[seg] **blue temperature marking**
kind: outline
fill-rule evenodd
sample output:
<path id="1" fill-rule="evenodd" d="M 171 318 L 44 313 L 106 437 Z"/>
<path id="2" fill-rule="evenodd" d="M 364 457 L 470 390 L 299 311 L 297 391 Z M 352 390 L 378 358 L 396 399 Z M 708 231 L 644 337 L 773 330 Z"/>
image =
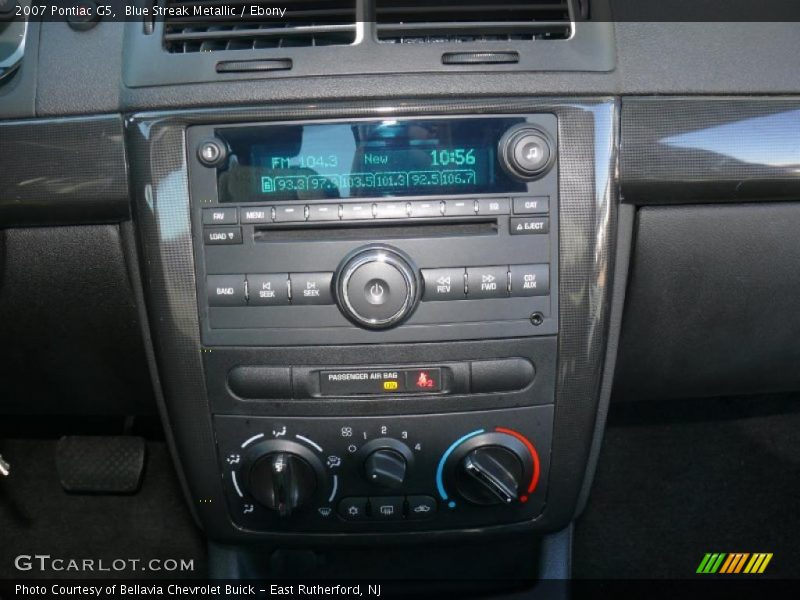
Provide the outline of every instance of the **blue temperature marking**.
<path id="1" fill-rule="evenodd" d="M 463 436 L 451 444 L 449 448 L 443 454 L 439 462 L 436 473 L 436 483 L 439 494 L 443 500 L 447 500 L 448 496 L 443 485 L 443 469 L 448 458 L 455 448 L 466 440 L 479 434 L 484 433 L 485 429 L 478 429 Z M 456 504 L 451 501 L 448 506 L 452 509 Z"/>

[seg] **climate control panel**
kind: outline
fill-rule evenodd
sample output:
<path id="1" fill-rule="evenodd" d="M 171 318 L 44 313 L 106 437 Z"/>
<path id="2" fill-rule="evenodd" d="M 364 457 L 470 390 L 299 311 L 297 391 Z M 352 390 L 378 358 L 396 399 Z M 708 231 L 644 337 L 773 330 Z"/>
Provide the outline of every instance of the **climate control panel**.
<path id="1" fill-rule="evenodd" d="M 485 412 L 383 417 L 285 418 L 215 416 L 220 464 L 231 518 L 239 527 L 259 531 L 316 533 L 460 529 L 518 523 L 535 519 L 544 508 L 550 455 L 553 406 L 549 405 Z"/>

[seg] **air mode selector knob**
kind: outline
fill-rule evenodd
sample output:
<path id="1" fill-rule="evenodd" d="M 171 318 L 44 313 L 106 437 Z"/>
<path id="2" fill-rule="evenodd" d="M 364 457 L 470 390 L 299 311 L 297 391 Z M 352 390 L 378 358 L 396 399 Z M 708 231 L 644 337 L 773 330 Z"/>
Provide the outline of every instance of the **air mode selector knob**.
<path id="1" fill-rule="evenodd" d="M 324 473 L 321 463 L 309 450 L 298 444 L 291 442 L 268 441 L 254 446 L 248 454 L 243 471 L 245 486 L 250 495 L 262 505 L 277 512 L 281 517 L 287 517 L 310 503 L 316 496 Z"/>
<path id="2" fill-rule="evenodd" d="M 407 318 L 416 306 L 419 288 L 415 269 L 411 266 L 410 261 L 398 251 L 387 247 L 375 246 L 361 249 L 345 261 L 338 271 L 336 287 L 338 304 L 343 313 L 352 321 L 362 327 L 372 329 L 383 329 L 397 325 Z"/>

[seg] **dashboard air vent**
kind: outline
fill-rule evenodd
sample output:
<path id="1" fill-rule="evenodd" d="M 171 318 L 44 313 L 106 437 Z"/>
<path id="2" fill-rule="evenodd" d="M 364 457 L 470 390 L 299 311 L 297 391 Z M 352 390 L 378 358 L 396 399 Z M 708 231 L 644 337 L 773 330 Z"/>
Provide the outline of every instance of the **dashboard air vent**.
<path id="1" fill-rule="evenodd" d="M 377 35 L 380 41 L 390 43 L 412 43 L 504 41 L 551 39 L 568 39 L 572 31 L 569 0 L 375 0 Z"/>
<path id="2" fill-rule="evenodd" d="M 288 0 L 279 5 L 287 11 L 281 16 L 272 13 L 278 5 L 273 2 L 243 2 L 227 0 L 166 0 L 166 7 L 184 10 L 184 16 L 164 16 L 164 46 L 167 51 L 173 53 L 211 52 L 216 51 L 342 45 L 353 44 L 356 39 L 356 0 Z M 235 16 L 226 15 L 223 10 L 235 10 Z M 246 12 L 243 17 L 240 12 L 244 8 Z"/>

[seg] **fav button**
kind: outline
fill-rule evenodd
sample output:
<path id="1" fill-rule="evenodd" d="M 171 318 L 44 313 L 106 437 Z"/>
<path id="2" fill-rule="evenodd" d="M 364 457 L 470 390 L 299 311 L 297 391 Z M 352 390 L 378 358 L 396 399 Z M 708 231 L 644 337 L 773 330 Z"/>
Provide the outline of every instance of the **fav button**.
<path id="1" fill-rule="evenodd" d="M 331 288 L 333 273 L 294 273 L 290 274 L 292 304 L 301 305 L 316 305 L 333 304 L 333 298 Z"/>
<path id="2" fill-rule="evenodd" d="M 288 285 L 289 274 L 284 273 L 282 274 L 247 274 L 249 305 L 253 306 L 278 305 L 289 304 Z"/>
<path id="3" fill-rule="evenodd" d="M 407 498 L 408 508 L 408 519 L 423 519 L 431 517 L 437 510 L 437 505 L 436 500 L 432 497 L 422 495 L 424 496 L 410 496 Z"/>
<path id="4" fill-rule="evenodd" d="M 467 295 L 469 299 L 498 298 L 508 296 L 507 278 L 508 268 L 505 266 L 493 266 L 489 267 L 467 267 Z"/>
<path id="5" fill-rule="evenodd" d="M 234 207 L 225 207 L 223 208 L 211 208 L 203 209 L 203 225 L 229 225 L 237 223 L 237 209 Z"/>
<path id="6" fill-rule="evenodd" d="M 463 268 L 442 268 L 438 269 L 422 269 L 422 275 L 424 282 L 424 290 L 423 301 L 429 301 L 452 300 L 461 300 L 465 299 L 465 283 L 464 279 L 465 271 Z"/>
<path id="7" fill-rule="evenodd" d="M 359 497 L 343 498 L 338 505 L 339 515 L 345 519 L 351 521 L 356 521 L 365 520 L 367 517 L 367 498 Z"/>
<path id="8" fill-rule="evenodd" d="M 512 265 L 510 269 L 511 295 L 516 297 L 519 296 L 543 296 L 549 294 L 549 265 L 545 264 L 535 264 L 531 265 Z"/>
<path id="9" fill-rule="evenodd" d="M 245 279 L 244 275 L 212 275 L 207 277 L 207 289 L 209 306 L 246 306 L 245 283 Z"/>

